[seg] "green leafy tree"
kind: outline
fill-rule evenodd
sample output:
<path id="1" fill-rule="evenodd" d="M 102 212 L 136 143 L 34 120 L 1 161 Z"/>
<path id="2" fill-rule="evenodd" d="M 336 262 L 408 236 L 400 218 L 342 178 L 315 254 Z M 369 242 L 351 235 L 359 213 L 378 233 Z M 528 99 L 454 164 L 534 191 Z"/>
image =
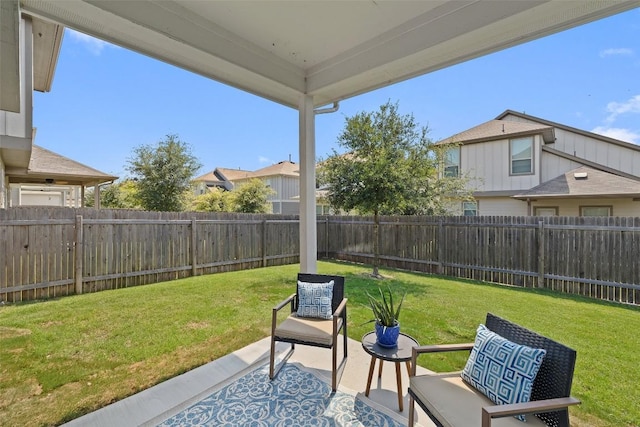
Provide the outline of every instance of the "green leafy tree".
<path id="1" fill-rule="evenodd" d="M 212 190 L 195 198 L 192 205 L 195 211 L 214 212 L 232 212 L 232 206 L 231 193 L 220 188 L 213 188 Z"/>
<path id="2" fill-rule="evenodd" d="M 269 213 L 271 210 L 270 205 L 268 202 L 268 197 L 276 193 L 262 181 L 255 177 L 232 191 L 232 199 L 233 209 L 235 212 L 250 213 Z"/>
<path id="3" fill-rule="evenodd" d="M 143 209 L 155 211 L 182 211 L 185 205 L 185 194 L 191 187 L 191 180 L 201 165 L 191 153 L 190 147 L 179 139 L 177 135 L 167 135 L 165 140 L 161 141 L 156 145 L 143 145 L 135 148 L 133 157 L 129 159 L 127 168 L 136 182 L 138 200 Z"/>
<path id="4" fill-rule="evenodd" d="M 137 192 L 135 182 L 128 180 L 118 182 L 117 181 L 108 185 L 101 186 L 100 191 L 100 204 L 102 208 L 120 209 L 124 208 L 131 209 L 139 208 L 140 206 L 137 200 Z M 95 207 L 95 192 L 92 187 L 85 194 L 85 206 L 90 207 Z"/>
<path id="5" fill-rule="evenodd" d="M 460 178 L 446 178 L 439 176 L 439 166 L 444 158 L 444 151 L 432 143 L 427 137 L 428 129 L 418 125 L 412 115 L 399 115 L 397 103 L 387 102 L 375 112 L 362 112 L 346 119 L 346 126 L 338 138 L 338 144 L 346 150 L 346 154 L 338 154 L 336 150 L 321 164 L 318 175 L 320 183 L 328 188 L 327 198 L 334 209 L 374 215 L 373 244 L 374 251 L 373 276 L 379 276 L 379 214 L 426 214 L 431 215 L 445 213 L 448 201 L 447 194 L 459 197 L 464 192 L 465 180 Z"/>

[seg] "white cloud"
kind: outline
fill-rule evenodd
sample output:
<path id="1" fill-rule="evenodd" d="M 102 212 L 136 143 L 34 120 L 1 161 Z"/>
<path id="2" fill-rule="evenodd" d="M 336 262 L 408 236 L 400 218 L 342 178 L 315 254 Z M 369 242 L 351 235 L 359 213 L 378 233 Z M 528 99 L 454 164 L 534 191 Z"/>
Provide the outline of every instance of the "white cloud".
<path id="1" fill-rule="evenodd" d="M 602 126 L 594 128 L 591 132 L 612 138 L 636 144 L 640 144 L 640 133 L 635 132 L 628 129 L 618 128 L 613 128 Z"/>
<path id="2" fill-rule="evenodd" d="M 619 115 L 627 113 L 640 113 L 640 95 L 637 95 L 624 102 L 611 102 L 607 104 L 606 110 L 610 113 L 606 120 L 608 123 L 612 123 Z"/>
<path id="3" fill-rule="evenodd" d="M 259 163 L 264 164 L 268 164 L 275 163 L 270 159 L 268 158 L 263 156 L 259 156 Z"/>
<path id="4" fill-rule="evenodd" d="M 74 42 L 84 45 L 87 50 L 94 55 L 99 56 L 105 47 L 118 47 L 107 42 L 93 37 L 83 33 L 81 33 L 71 29 L 67 29 L 66 31 Z"/>
<path id="5" fill-rule="evenodd" d="M 609 48 L 611 49 L 607 49 L 600 51 L 600 57 L 604 58 L 604 57 L 617 55 L 630 56 L 634 54 L 634 50 L 627 48 Z"/>

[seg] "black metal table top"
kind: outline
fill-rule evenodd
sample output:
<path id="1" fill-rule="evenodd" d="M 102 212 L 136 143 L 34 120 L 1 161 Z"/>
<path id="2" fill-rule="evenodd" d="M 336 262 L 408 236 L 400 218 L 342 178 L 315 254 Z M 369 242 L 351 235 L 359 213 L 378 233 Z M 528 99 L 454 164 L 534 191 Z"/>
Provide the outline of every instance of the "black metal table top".
<path id="1" fill-rule="evenodd" d="M 417 341 L 409 335 L 402 333 L 399 335 L 397 347 L 391 348 L 387 348 L 380 346 L 376 343 L 376 333 L 373 331 L 364 335 L 362 339 L 362 345 L 364 350 L 370 355 L 382 360 L 396 362 L 405 362 L 411 360 L 412 348 L 419 345 Z"/>

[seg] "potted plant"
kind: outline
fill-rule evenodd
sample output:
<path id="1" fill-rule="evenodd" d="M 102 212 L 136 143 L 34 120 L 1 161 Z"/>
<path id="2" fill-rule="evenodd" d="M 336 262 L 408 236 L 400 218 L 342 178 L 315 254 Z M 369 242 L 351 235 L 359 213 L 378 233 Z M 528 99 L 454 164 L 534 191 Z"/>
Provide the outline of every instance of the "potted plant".
<path id="1" fill-rule="evenodd" d="M 375 322 L 375 327 L 377 342 L 379 346 L 390 348 L 396 347 L 400 331 L 399 317 L 403 301 L 406 293 L 402 295 L 399 303 L 395 307 L 393 295 L 389 286 L 385 292 L 379 287 L 380 297 L 375 297 L 367 292 L 370 307 L 371 307 L 374 317 L 370 322 Z"/>

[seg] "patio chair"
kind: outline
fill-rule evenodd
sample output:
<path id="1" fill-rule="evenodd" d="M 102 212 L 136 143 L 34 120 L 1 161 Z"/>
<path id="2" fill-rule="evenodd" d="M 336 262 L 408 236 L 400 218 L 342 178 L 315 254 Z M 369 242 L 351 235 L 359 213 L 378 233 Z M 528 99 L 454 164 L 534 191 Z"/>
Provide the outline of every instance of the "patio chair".
<path id="1" fill-rule="evenodd" d="M 482 393 L 477 388 L 461 378 L 460 372 L 452 373 L 432 373 L 416 376 L 416 361 L 420 354 L 463 350 L 470 351 L 475 343 L 422 346 L 413 348 L 409 390 L 409 426 L 414 426 L 414 401 L 422 408 L 437 426 L 490 427 L 494 418 L 501 418 L 499 426 L 540 426 L 569 427 L 568 406 L 579 404 L 580 400 L 570 397 L 571 386 L 577 353 L 572 349 L 520 326 L 492 314 L 487 313 L 485 328 L 514 343 L 537 349 L 546 350 L 532 384 L 529 402 L 518 403 L 496 404 Z M 500 371 L 492 364 L 490 373 L 493 381 L 499 375 Z M 489 360 L 488 353 L 479 356 L 480 352 L 476 352 L 475 360 Z M 526 424 L 514 417 L 523 414 L 535 414 L 526 417 Z M 513 376 L 505 377 L 505 381 L 513 380 Z M 482 366 L 476 365 L 475 369 L 482 370 Z"/>
<path id="2" fill-rule="evenodd" d="M 347 356 L 347 310 L 346 306 L 347 300 L 344 296 L 344 277 L 314 274 L 299 273 L 296 292 L 272 309 L 272 325 L 269 378 L 274 378 L 293 352 L 297 344 L 327 348 L 332 350 L 332 391 L 336 391 L 338 380 L 338 371 L 342 372 Z M 291 347 L 276 370 L 275 363 L 275 346 L 277 341 L 290 343 Z M 339 367 L 337 361 L 337 352 L 339 331 L 342 330 L 344 356 Z M 277 312 L 289 304 L 291 309 L 291 314 L 278 325 Z M 331 290 L 330 308 L 327 293 L 320 295 L 325 298 L 304 298 L 310 296 L 309 292 L 314 292 L 317 297 L 319 292 L 324 292 L 327 288 Z"/>

